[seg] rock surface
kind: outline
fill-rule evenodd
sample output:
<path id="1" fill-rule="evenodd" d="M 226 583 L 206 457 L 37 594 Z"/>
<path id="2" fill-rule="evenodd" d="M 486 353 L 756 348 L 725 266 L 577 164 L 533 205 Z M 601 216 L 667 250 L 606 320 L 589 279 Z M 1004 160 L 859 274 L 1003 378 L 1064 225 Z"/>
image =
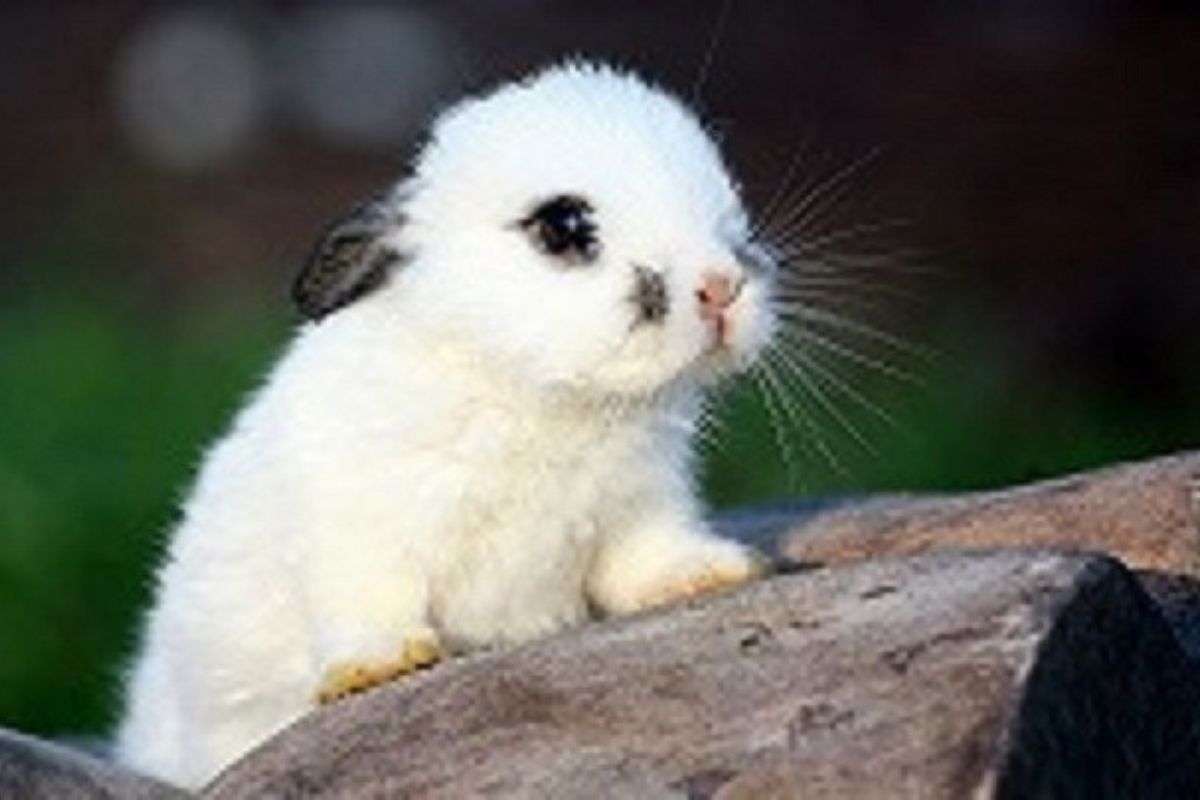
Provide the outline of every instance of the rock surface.
<path id="1" fill-rule="evenodd" d="M 154 781 L 133 774 L 72 750 L 22 735 L 0 730 L 0 798 L 19 798 L 23 800 L 76 800 L 108 798 L 115 800 L 170 800 L 186 797 L 183 793 Z"/>
<path id="2" fill-rule="evenodd" d="M 1037 547 L 1106 552 L 1135 568 L 1200 576 L 1200 453 L 1192 452 L 1095 471 L 1002 491 L 942 497 L 884 497 L 823 507 L 797 506 L 788 521 L 786 507 L 766 516 L 750 514 L 729 519 L 728 527 L 736 534 L 760 539 L 777 536 L 779 555 L 799 562 L 834 563 L 888 556 L 917 554 L 935 550 L 1010 547 Z"/>
<path id="3" fill-rule="evenodd" d="M 592 625 L 508 651 L 465 658 L 312 714 L 235 765 L 204 794 L 212 798 L 327 796 L 742 798 L 1182 797 L 1200 795 L 1200 703 L 1191 665 L 1154 606 L 1125 569 L 1107 558 L 1015 551 L 876 562 L 778 577 L 733 593 L 651 615 Z"/>

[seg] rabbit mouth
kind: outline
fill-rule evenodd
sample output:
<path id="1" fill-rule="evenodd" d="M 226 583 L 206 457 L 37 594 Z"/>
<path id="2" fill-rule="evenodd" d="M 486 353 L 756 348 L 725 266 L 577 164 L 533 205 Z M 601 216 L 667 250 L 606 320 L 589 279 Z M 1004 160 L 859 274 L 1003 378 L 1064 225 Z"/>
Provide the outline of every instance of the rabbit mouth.
<path id="1" fill-rule="evenodd" d="M 700 374 L 706 383 L 720 380 L 751 368 L 772 335 L 774 321 L 768 316 L 762 316 L 762 309 L 752 306 L 745 308 L 732 308 L 727 312 L 706 320 L 702 334 L 703 340 L 690 366 L 690 370 Z"/>
<path id="2" fill-rule="evenodd" d="M 703 383 L 712 383 L 726 378 L 746 367 L 753 359 L 752 353 L 745 352 L 731 339 L 729 324 L 725 322 L 718 331 L 716 326 L 710 327 L 705 334 L 705 341 L 685 370 Z"/>

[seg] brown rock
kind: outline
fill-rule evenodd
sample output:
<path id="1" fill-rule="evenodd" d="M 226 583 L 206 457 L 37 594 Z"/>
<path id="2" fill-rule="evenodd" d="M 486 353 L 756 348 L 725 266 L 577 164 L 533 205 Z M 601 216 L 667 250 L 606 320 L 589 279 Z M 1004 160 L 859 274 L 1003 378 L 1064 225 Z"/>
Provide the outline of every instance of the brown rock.
<path id="1" fill-rule="evenodd" d="M 801 562 L 833 563 L 895 555 L 910 555 L 937 550 L 1009 547 L 1036 547 L 1109 553 L 1134 568 L 1200 575 L 1200 454 L 1194 452 L 1137 463 L 1128 464 L 1007 490 L 947 497 L 884 497 L 827 508 L 801 510 L 777 544 L 781 556 Z M 750 531 L 750 517 L 734 523 Z"/>
<path id="2" fill-rule="evenodd" d="M 187 797 L 183 792 L 111 765 L 74 750 L 8 731 L 0 730 L 0 798 L 19 798 L 23 800 L 167 800 Z"/>
<path id="3" fill-rule="evenodd" d="M 235 765 L 204 794 L 208 798 L 341 797 L 769 798 L 1200 797 L 1198 700 L 1191 666 L 1148 598 L 1119 563 L 1103 558 L 1020 551 L 876 562 L 778 577 L 733 593 L 651 615 L 584 627 L 508 651 L 470 656 L 313 713 Z"/>

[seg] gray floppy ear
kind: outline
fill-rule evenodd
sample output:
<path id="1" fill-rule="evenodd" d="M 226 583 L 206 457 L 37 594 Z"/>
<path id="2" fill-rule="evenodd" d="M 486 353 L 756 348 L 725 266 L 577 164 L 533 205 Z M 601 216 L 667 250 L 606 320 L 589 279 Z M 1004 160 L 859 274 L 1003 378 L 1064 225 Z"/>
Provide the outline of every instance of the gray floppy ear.
<path id="1" fill-rule="evenodd" d="M 394 267 L 404 256 L 383 239 L 404 223 L 397 196 L 382 195 L 363 204 L 327 227 L 292 285 L 292 299 L 305 318 L 316 321 L 360 298 L 383 284 Z"/>

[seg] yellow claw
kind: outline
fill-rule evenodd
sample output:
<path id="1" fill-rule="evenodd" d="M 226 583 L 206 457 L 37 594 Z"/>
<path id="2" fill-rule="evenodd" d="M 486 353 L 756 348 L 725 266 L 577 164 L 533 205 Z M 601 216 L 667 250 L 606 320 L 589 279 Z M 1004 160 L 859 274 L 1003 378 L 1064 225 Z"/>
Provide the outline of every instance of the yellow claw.
<path id="1" fill-rule="evenodd" d="M 435 664 L 443 658 L 443 651 L 440 644 L 434 637 L 407 639 L 396 658 L 380 662 L 344 662 L 332 665 L 326 672 L 317 693 L 317 701 L 321 704 L 328 704 L 352 694 L 359 693 Z"/>

